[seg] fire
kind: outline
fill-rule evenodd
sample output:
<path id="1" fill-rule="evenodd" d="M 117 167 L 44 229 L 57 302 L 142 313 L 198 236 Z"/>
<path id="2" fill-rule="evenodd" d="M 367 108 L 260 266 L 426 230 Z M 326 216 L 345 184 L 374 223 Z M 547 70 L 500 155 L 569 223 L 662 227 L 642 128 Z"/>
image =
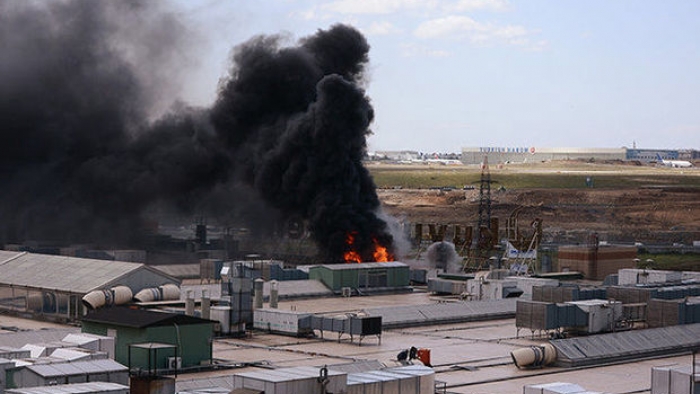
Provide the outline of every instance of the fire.
<path id="1" fill-rule="evenodd" d="M 351 249 L 343 254 L 344 261 L 348 263 L 352 262 L 361 263 L 363 260 L 359 252 L 354 249 L 356 232 L 351 232 L 346 235 L 346 243 Z M 387 249 L 378 242 L 376 238 L 373 238 L 374 250 L 372 254 L 375 262 L 385 262 L 394 261 L 394 257 Z"/>
<path id="2" fill-rule="evenodd" d="M 387 262 L 395 260 L 391 253 L 387 251 L 386 247 L 382 246 L 378 243 L 376 239 L 373 239 L 375 247 L 374 253 L 373 254 L 375 263 L 376 262 Z"/>
<path id="3" fill-rule="evenodd" d="M 357 251 L 351 249 L 343 254 L 345 262 L 352 262 L 361 263 L 362 259 L 360 255 Z M 348 233 L 346 237 L 346 244 L 352 247 L 355 241 L 354 233 Z"/>

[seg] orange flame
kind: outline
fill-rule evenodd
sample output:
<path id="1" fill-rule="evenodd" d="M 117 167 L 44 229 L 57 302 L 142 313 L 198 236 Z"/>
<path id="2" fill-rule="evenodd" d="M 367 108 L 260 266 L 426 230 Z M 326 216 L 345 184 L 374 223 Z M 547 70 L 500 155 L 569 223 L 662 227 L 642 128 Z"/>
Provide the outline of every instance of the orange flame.
<path id="1" fill-rule="evenodd" d="M 351 249 L 343 254 L 344 261 L 348 263 L 352 262 L 361 263 L 362 261 L 362 256 L 355 250 L 353 248 L 355 241 L 355 237 L 358 233 L 353 231 L 346 235 L 346 243 Z M 385 262 L 394 261 L 394 256 L 388 251 L 386 247 L 380 245 L 376 238 L 373 238 L 374 247 L 373 256 L 375 262 Z"/>
<path id="2" fill-rule="evenodd" d="M 394 258 L 392 254 L 387 251 L 386 247 L 380 245 L 376 239 L 373 239 L 375 247 L 375 250 L 373 254 L 376 263 L 377 262 L 385 262 L 394 261 Z"/>
<path id="3" fill-rule="evenodd" d="M 349 263 L 352 262 L 361 263 L 362 259 L 360 255 L 356 250 L 350 250 L 346 252 L 343 255 L 345 262 Z M 346 237 L 346 244 L 352 247 L 355 241 L 354 233 L 348 233 Z"/>

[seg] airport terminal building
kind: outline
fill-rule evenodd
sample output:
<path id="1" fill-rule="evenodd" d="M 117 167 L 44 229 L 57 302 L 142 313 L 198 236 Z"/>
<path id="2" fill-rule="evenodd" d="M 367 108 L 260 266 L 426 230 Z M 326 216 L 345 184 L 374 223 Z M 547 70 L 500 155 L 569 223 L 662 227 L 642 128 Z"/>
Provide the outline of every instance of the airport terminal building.
<path id="1" fill-rule="evenodd" d="M 557 160 L 594 160 L 598 161 L 603 160 L 627 160 L 627 148 L 563 148 L 527 147 L 493 147 L 468 147 L 462 148 L 462 162 L 465 164 L 481 164 L 486 156 L 489 164 L 508 163 L 516 163 L 539 162 Z"/>

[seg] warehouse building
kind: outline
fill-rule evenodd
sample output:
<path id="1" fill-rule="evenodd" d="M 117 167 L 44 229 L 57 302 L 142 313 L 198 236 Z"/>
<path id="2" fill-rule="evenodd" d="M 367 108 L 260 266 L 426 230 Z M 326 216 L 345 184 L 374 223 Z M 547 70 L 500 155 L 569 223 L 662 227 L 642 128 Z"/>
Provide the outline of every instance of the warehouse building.
<path id="1" fill-rule="evenodd" d="M 170 284 L 179 285 L 179 280 L 158 270 L 139 263 L 90 259 L 20 252 L 0 251 L 0 310 L 32 317 L 58 321 L 76 321 L 84 314 L 83 297 L 93 292 L 118 288 L 128 290 L 125 301 L 131 301 L 131 295 L 144 289 Z"/>

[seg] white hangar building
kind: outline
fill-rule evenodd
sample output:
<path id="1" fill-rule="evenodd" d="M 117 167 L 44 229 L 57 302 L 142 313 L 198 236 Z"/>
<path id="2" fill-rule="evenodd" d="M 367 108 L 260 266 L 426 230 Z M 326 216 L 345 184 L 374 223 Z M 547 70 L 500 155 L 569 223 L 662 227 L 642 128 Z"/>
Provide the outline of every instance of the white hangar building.
<path id="1" fill-rule="evenodd" d="M 89 294 L 97 301 L 93 301 L 93 305 L 106 305 L 130 302 L 134 294 L 144 289 L 157 287 L 170 284 L 179 286 L 179 280 L 156 269 L 139 263 L 91 259 L 0 250 L 0 311 L 40 317 L 50 320 L 61 321 L 77 321 L 84 313 L 83 297 Z"/>

